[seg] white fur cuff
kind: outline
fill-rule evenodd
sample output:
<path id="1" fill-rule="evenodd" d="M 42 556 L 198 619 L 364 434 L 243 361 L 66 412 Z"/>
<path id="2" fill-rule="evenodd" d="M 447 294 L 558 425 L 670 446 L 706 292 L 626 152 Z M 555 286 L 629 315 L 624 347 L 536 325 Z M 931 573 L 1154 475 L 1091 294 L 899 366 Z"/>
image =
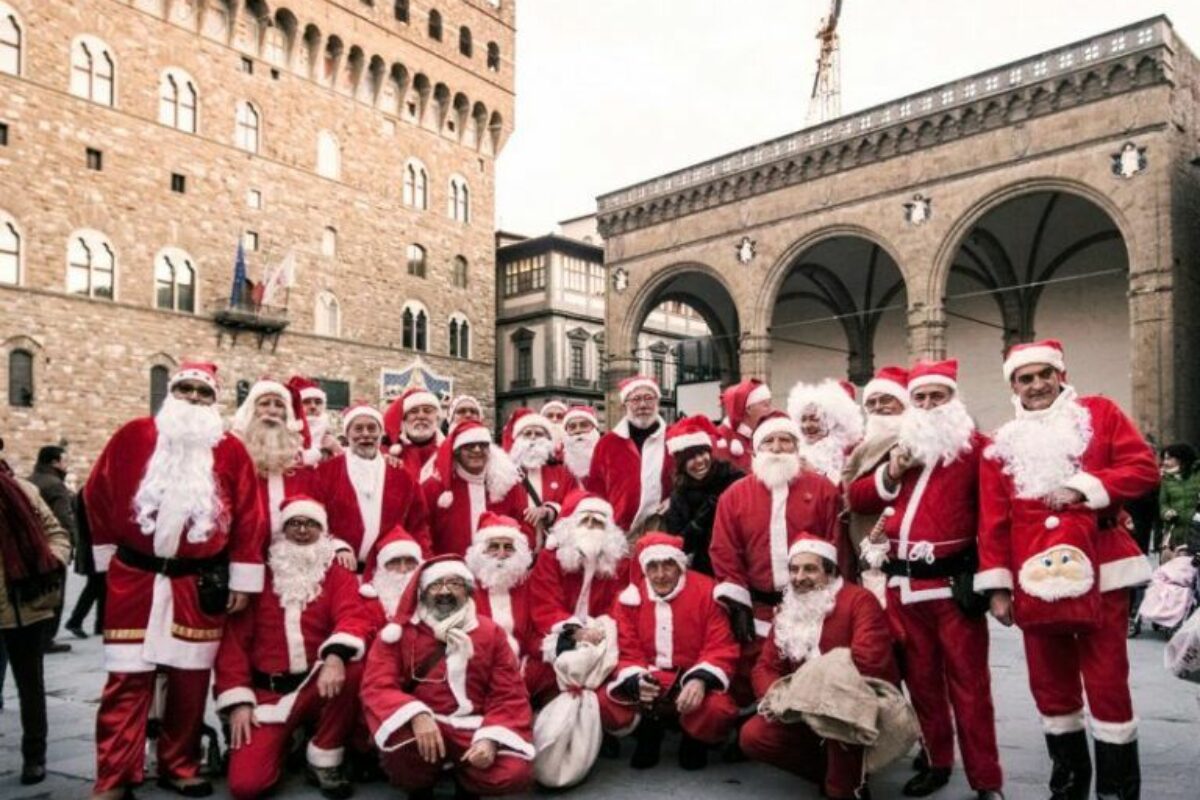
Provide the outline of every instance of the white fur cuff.
<path id="1" fill-rule="evenodd" d="M 887 502 L 893 502 L 899 495 L 902 487 L 902 483 L 897 483 L 895 490 L 889 491 L 886 487 L 886 473 L 888 466 L 888 462 L 884 462 L 875 470 L 874 479 L 874 483 L 876 491 L 880 498 Z"/>
<path id="2" fill-rule="evenodd" d="M 1091 720 L 1091 726 L 1094 739 L 1104 742 L 1118 745 L 1130 743 L 1137 740 L 1138 721 L 1136 717 L 1126 722 L 1118 723 L 1100 721 L 1093 716 Z"/>
<path id="3" fill-rule="evenodd" d="M 253 707 L 257 704 L 257 700 L 255 692 L 250 687 L 235 687 L 226 690 L 218 694 L 215 700 L 215 710 L 219 713 L 236 705 L 243 704 L 248 704 Z"/>
<path id="4" fill-rule="evenodd" d="M 1107 508 L 1111 504 L 1110 496 L 1100 480 L 1095 476 L 1086 472 L 1080 472 L 1065 483 L 1066 487 L 1077 491 L 1084 495 L 1086 504 L 1089 509 L 1096 510 Z"/>
<path id="5" fill-rule="evenodd" d="M 1005 590 L 1012 591 L 1014 586 L 1012 573 L 1009 569 L 998 567 L 979 572 L 974 576 L 973 583 L 974 591 L 978 593 L 993 590 Z"/>
<path id="6" fill-rule="evenodd" d="M 389 744 L 389 739 L 416 716 L 423 713 L 429 713 L 432 717 L 432 711 L 422 702 L 413 700 L 407 703 L 399 708 L 383 721 L 375 733 L 374 742 L 381 751 L 390 752 L 399 748 L 403 743 Z"/>
<path id="7" fill-rule="evenodd" d="M 535 755 L 535 750 L 532 744 L 520 736 L 515 731 L 502 726 L 491 725 L 480 727 L 472 737 L 472 744 L 481 740 L 489 740 L 528 760 L 532 760 Z"/>
<path id="8" fill-rule="evenodd" d="M 721 686 L 722 690 L 728 690 L 730 684 L 728 675 L 724 670 L 708 662 L 701 662 L 685 672 L 681 680 L 681 685 L 685 683 L 690 677 L 694 677 L 696 672 L 703 671 L 710 674 L 718 680 Z"/>
<path id="9" fill-rule="evenodd" d="M 264 587 L 265 569 L 264 564 L 258 564 L 238 562 L 231 562 L 229 570 L 229 588 L 234 591 L 249 593 L 261 593 Z"/>
<path id="10" fill-rule="evenodd" d="M 363 657 L 365 650 L 365 643 L 363 639 L 344 632 L 335 632 L 324 641 L 317 650 L 321 658 L 324 658 L 326 649 L 335 645 L 342 645 L 351 648 L 353 652 L 351 660 L 355 661 L 359 660 Z"/>
<path id="11" fill-rule="evenodd" d="M 309 765 L 318 768 L 332 768 L 340 766 L 343 761 L 345 748 L 326 749 L 318 747 L 310 741 L 306 749 L 306 759 Z"/>
<path id="12" fill-rule="evenodd" d="M 714 587 L 713 593 L 714 599 L 718 600 L 727 599 L 747 607 L 752 607 L 753 605 L 750 593 L 746 588 L 734 583 L 728 582 L 723 582 Z"/>
<path id="13" fill-rule="evenodd" d="M 1084 730 L 1084 715 L 1082 709 L 1074 713 L 1057 716 L 1042 716 L 1042 723 L 1043 730 L 1046 734 L 1055 735 L 1060 735 Z"/>

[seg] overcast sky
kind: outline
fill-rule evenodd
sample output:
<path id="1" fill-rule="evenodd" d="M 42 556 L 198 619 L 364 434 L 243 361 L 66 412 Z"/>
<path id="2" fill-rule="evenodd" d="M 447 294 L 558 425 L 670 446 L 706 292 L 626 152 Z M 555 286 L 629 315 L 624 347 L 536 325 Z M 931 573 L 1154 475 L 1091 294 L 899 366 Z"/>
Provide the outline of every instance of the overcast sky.
<path id="1" fill-rule="evenodd" d="M 817 47 L 814 35 L 829 0 L 523 0 L 517 0 L 517 64 L 515 130 L 499 159 L 497 170 L 497 227 L 531 235 L 549 232 L 559 220 L 594 212 L 596 195 L 804 127 Z M 1200 0 L 844 0 L 841 20 L 842 108 L 845 114 L 1159 14 L 1166 14 L 1191 48 L 1200 50 Z"/>

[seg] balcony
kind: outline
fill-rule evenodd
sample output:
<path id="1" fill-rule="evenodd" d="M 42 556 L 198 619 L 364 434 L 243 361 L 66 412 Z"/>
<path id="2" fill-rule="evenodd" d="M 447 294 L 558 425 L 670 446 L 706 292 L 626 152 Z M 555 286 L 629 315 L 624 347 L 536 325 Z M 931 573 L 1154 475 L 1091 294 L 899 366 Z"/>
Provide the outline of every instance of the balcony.
<path id="1" fill-rule="evenodd" d="M 267 338 L 271 340 L 273 353 L 277 345 L 279 334 L 290 324 L 287 307 L 259 305 L 248 299 L 237 302 L 228 301 L 213 314 L 213 320 L 223 329 L 219 332 L 218 345 L 227 331 L 235 345 L 240 332 L 249 332 L 257 337 L 258 346 L 261 350 Z"/>

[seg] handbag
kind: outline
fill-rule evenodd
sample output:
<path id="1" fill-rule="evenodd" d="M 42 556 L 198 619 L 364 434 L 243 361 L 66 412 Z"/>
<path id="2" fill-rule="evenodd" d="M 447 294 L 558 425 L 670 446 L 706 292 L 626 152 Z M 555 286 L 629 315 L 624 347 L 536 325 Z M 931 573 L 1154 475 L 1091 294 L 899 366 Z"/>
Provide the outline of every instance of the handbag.
<path id="1" fill-rule="evenodd" d="M 200 609 L 205 615 L 216 616 L 224 613 L 227 608 L 230 594 L 229 581 L 229 563 L 221 563 L 207 567 L 199 573 L 197 585 L 197 601 Z"/>

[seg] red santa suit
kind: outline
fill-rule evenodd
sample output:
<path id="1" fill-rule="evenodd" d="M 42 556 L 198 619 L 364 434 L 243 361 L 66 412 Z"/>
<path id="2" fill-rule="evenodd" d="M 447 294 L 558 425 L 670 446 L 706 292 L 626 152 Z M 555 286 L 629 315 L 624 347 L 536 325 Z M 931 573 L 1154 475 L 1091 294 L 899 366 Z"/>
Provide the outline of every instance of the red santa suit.
<path id="1" fill-rule="evenodd" d="M 470 583 L 474 580 L 462 559 L 441 555 L 422 565 L 403 598 L 399 617 L 405 622 L 387 626 L 369 652 L 362 687 L 362 700 L 370 733 L 381 753 L 381 765 L 393 783 L 410 792 L 430 788 L 448 770 L 466 791 L 487 796 L 523 792 L 532 784 L 532 709 L 506 634 L 494 621 L 478 615 L 471 600 L 451 620 L 451 629 L 439 634 L 419 610 L 420 591 L 438 579 L 455 576 Z M 420 714 L 429 714 L 437 723 L 447 751 L 443 762 L 431 764 L 422 759 L 415 744 L 411 721 Z M 490 739 L 498 749 L 493 765 L 481 770 L 462 759 L 473 742 Z"/>
<path id="2" fill-rule="evenodd" d="M 738 707 L 727 691 L 739 656 L 739 647 L 730 630 L 727 614 L 713 596 L 713 581 L 708 576 L 688 571 L 681 537 L 653 532 L 639 540 L 637 557 L 639 566 L 630 585 L 623 590 L 613 611 L 617 626 L 620 655 L 615 676 L 599 699 L 602 723 L 606 731 L 618 734 L 631 732 L 641 720 L 636 688 L 628 692 L 629 680 L 645 674 L 653 675 L 667 696 L 676 685 L 681 688 L 694 677 L 704 681 L 707 690 L 699 707 L 678 719 L 685 734 L 710 745 L 724 741 L 737 719 Z M 650 562 L 675 560 L 682 572 L 674 589 L 664 597 L 657 594 L 642 574 Z M 663 707 L 671 708 L 667 699 Z"/>
<path id="3" fill-rule="evenodd" d="M 556 513 L 560 513 L 562 504 L 567 494 L 575 488 L 575 481 L 565 466 L 557 458 L 556 444 L 558 427 L 541 415 L 523 407 L 515 410 L 509 418 L 502 433 L 502 445 L 514 460 L 520 470 L 522 485 L 528 497 L 528 508 L 534 509 L 549 505 Z M 530 466 L 521 459 L 520 442 L 525 431 L 532 427 L 544 430 L 551 446 L 550 459 L 539 466 Z M 538 550 L 544 538 L 544 531 L 538 530 Z"/>
<path id="4" fill-rule="evenodd" d="M 433 471 L 424 481 L 421 486 L 430 515 L 432 551 L 437 554 L 463 555 L 469 547 L 481 516 L 489 511 L 521 520 L 528 503 L 526 492 L 521 484 L 519 471 L 504 452 L 498 447 L 489 448 L 486 468 L 481 475 L 469 475 L 454 459 L 455 450 L 472 443 L 492 443 L 487 427 L 473 421 L 466 421 L 457 426 L 438 454 Z M 522 522 L 522 528 L 532 548 L 536 547 L 536 538 L 532 528 Z"/>
<path id="5" fill-rule="evenodd" d="M 165 668 L 168 698 L 158 745 L 161 774 L 175 780 L 197 777 L 199 740 L 209 675 L 226 619 L 223 611 L 209 615 L 200 606 L 197 590 L 201 570 L 225 561 L 229 566 L 229 588 L 241 592 L 262 591 L 267 518 L 259 500 L 254 466 L 240 441 L 223 431 L 214 406 L 208 437 L 212 450 L 182 451 L 191 468 L 210 451 L 214 495 L 211 516 L 193 510 L 159 515 L 156 510 L 170 506 L 171 444 L 158 451 L 158 422 L 152 418 L 134 420 L 115 432 L 96 462 L 84 490 L 97 570 L 107 574 L 104 650 L 108 678 L 100 703 L 96 729 L 97 769 L 96 793 L 136 784 L 143 780 L 145 728 L 152 700 L 156 670 Z M 185 363 L 171 380 L 203 381 L 216 390 L 215 366 Z M 154 479 L 159 502 L 139 506 L 134 497 Z M 169 397 L 160 416 L 184 401 Z"/>
<path id="6" fill-rule="evenodd" d="M 434 434 L 423 442 L 412 442 L 404 431 L 404 416 L 412 409 L 423 405 L 440 406 L 438 399 L 433 393 L 418 387 L 410 387 L 389 404 L 383 415 L 383 428 L 390 444 L 389 453 L 400 460 L 414 481 L 421 483 L 444 438 L 440 430 L 435 430 Z"/>
<path id="7" fill-rule="evenodd" d="M 589 474 L 595 448 L 600 438 L 598 415 L 594 408 L 587 406 L 572 406 L 566 413 L 563 422 L 564 431 L 562 445 L 560 449 L 562 462 L 569 486 L 568 492 L 585 490 L 585 483 Z M 574 420 L 587 420 L 592 424 L 592 430 L 585 434 L 566 435 L 565 427 Z"/>
<path id="8" fill-rule="evenodd" d="M 832 596 L 829 608 L 815 630 L 803 630 L 783 612 L 773 625 L 752 675 L 755 696 L 762 698 L 775 682 L 799 669 L 808 659 L 837 648 L 849 648 L 855 666 L 863 676 L 898 683 L 898 676 L 892 653 L 892 641 L 884 614 L 874 596 L 867 590 L 836 577 L 828 586 Z M 805 723 L 784 724 L 756 714 L 742 726 L 739 743 L 744 753 L 753 760 L 764 762 L 822 784 L 826 796 L 833 798 L 852 798 L 863 783 L 863 748 L 821 739 Z M 820 546 L 799 541 L 791 552 L 816 552 L 826 559 L 837 556 L 833 551 L 820 552 Z"/>
<path id="9" fill-rule="evenodd" d="M 365 600 L 366 612 L 371 623 L 371 641 L 387 623 L 395 621 L 400 599 L 415 570 L 403 575 L 392 573 L 386 569 L 386 564 L 393 559 L 409 557 L 419 566 L 426 554 L 422 547 L 402 526 L 398 525 L 377 540 L 363 571 L 359 593 Z"/>
<path id="10" fill-rule="evenodd" d="M 1151 575 L 1147 561 L 1118 519 L 1122 504 L 1152 491 L 1159 480 L 1155 456 L 1131 420 L 1111 401 L 1102 397 L 1080 397 L 1066 384 L 1050 409 L 1027 412 L 1015 397 L 1016 419 L 1000 428 L 981 468 L 980 569 L 975 581 L 976 590 L 1013 590 L 1015 623 L 1023 629 L 1030 684 L 1056 762 L 1053 739 L 1077 734 L 1087 755 L 1083 713 L 1085 689 L 1097 754 L 1097 792 L 1115 790 L 1104 783 L 1115 770 L 1102 756 L 1106 748 L 1133 748 L 1132 766 L 1136 772 L 1137 723 L 1129 690 L 1126 632 L 1130 587 L 1144 583 Z M 1063 372 L 1062 346 L 1053 340 L 1014 348 L 1005 364 L 1006 377 L 1023 365 L 1047 362 Z M 1041 499 L 1062 486 L 1079 491 L 1084 503 L 1053 512 Z M 1056 564 L 1041 569 L 1048 554 L 1075 561 L 1078 571 L 1069 580 Z"/>
<path id="11" fill-rule="evenodd" d="M 770 389 L 767 385 L 756 379 L 748 379 L 725 388 L 721 400 L 725 415 L 718 428 L 718 447 L 714 452 L 715 456 L 727 460 L 740 470 L 747 473 L 751 471 L 753 451 L 753 429 L 746 417 L 746 407 L 762 401 L 769 401 L 772 397 Z M 725 447 L 720 447 L 720 442 L 725 442 Z"/>
<path id="12" fill-rule="evenodd" d="M 256 726 L 249 742 L 231 751 L 228 774 L 230 793 L 236 798 L 258 798 L 277 782 L 294 728 L 313 723 L 316 729 L 307 747 L 307 762 L 314 767 L 333 767 L 342 764 L 345 744 L 354 727 L 359 711 L 358 693 L 369 620 L 358 593 L 357 577 L 334 561 L 335 545 L 325 535 L 317 545 L 325 552 L 327 560 L 317 589 L 309 589 L 310 599 L 281 596 L 276 572 L 268 569 L 266 587 L 244 612 L 234 616 L 223 636 L 215 665 L 214 692 L 217 712 L 227 712 L 241 703 L 253 706 Z M 346 666 L 346 682 L 338 696 L 327 700 L 318 696 L 317 681 L 321 660 L 331 653 L 341 656 Z M 282 511 L 282 522 L 299 515 L 325 523 L 325 511 L 314 499 L 290 498 Z"/>

